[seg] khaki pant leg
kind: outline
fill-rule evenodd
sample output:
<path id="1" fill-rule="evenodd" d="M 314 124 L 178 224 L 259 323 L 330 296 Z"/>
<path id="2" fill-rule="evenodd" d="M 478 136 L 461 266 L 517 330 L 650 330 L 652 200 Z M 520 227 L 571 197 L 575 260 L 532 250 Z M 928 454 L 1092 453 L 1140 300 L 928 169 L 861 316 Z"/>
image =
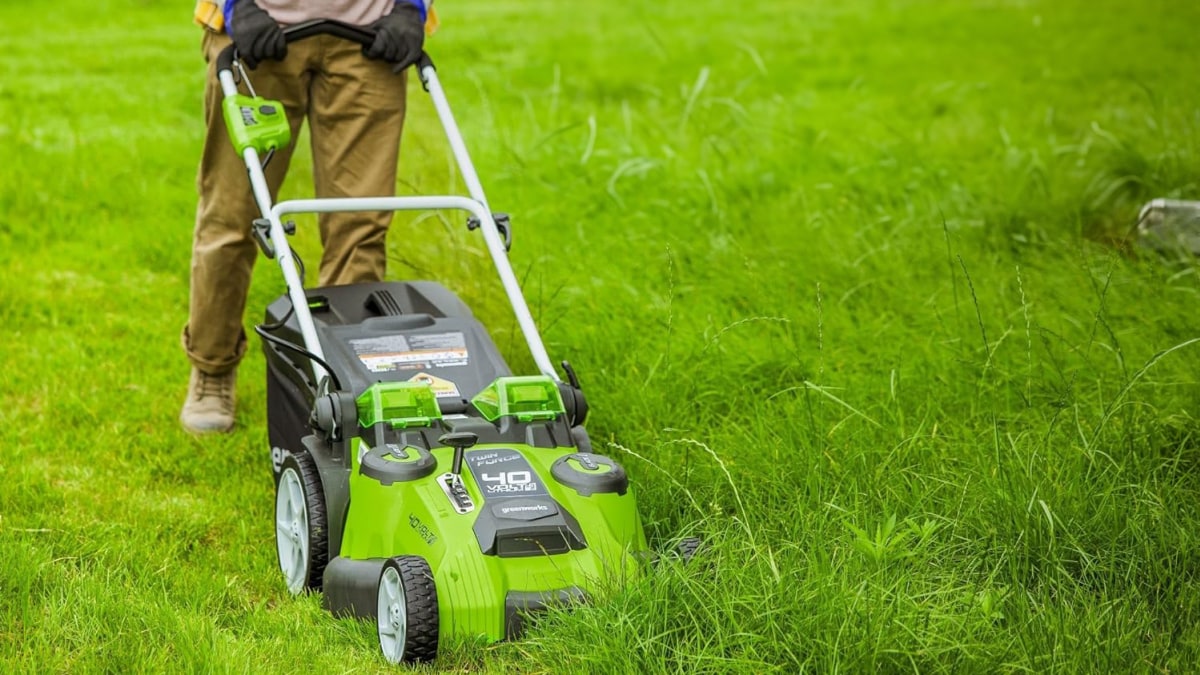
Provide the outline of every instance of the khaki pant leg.
<path id="1" fill-rule="evenodd" d="M 398 153 L 406 102 L 405 76 L 392 73 L 390 64 L 364 58 L 361 45 L 330 36 L 322 36 L 319 40 L 323 49 L 322 69 L 314 75 L 311 91 L 310 122 L 316 195 L 321 198 L 344 197 L 390 196 L 395 194 Z M 322 286 L 383 280 L 386 267 L 386 233 L 391 220 L 391 213 L 368 212 L 358 213 L 323 214 L 319 221 L 324 254 L 321 262 L 319 282 Z"/>
<path id="2" fill-rule="evenodd" d="M 205 89 L 205 140 L 197 180 L 199 196 L 192 253 L 189 320 L 183 331 L 184 348 L 191 363 L 203 371 L 216 375 L 234 369 L 246 351 L 246 340 L 242 322 L 252 271 L 258 251 L 250 235 L 251 221 L 261 216 L 254 199 L 244 163 L 229 139 L 221 108 L 223 95 L 216 77 L 215 61 L 219 52 L 231 42 L 227 36 L 204 31 L 203 51 L 209 66 Z M 308 69 L 314 50 L 303 41 L 290 45 L 288 58 L 282 62 L 264 62 L 249 74 L 258 95 L 283 102 L 295 138 L 298 134 L 307 105 Z M 265 171 L 273 200 L 283 180 L 292 155 L 292 147 L 278 150 Z"/>

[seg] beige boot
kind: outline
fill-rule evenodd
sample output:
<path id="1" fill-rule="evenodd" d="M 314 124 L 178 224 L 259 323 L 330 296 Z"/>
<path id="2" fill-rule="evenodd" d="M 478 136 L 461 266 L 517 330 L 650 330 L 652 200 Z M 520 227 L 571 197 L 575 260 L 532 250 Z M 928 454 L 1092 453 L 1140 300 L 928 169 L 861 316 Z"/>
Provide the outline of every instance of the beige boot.
<path id="1" fill-rule="evenodd" d="M 229 432 L 234 424 L 236 370 L 218 375 L 207 374 L 193 367 L 191 373 L 187 396 L 179 418 L 186 430 L 195 433 Z"/>

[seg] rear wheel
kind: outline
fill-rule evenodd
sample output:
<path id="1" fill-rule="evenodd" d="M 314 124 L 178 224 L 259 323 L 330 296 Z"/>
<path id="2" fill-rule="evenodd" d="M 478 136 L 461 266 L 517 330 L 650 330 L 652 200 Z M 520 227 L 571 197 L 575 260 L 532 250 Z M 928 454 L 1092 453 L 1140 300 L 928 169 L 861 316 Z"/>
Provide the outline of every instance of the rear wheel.
<path id="1" fill-rule="evenodd" d="M 377 605 L 377 626 L 380 645 L 384 658 L 391 663 L 429 661 L 436 658 L 438 646 L 438 628 L 439 618 L 435 583 L 428 563 L 420 556 L 409 555 L 390 558 L 383 566 L 378 586 Z"/>
<path id="2" fill-rule="evenodd" d="M 310 456 L 303 453 L 289 453 L 283 461 L 277 487 L 275 518 L 278 561 L 289 592 L 297 595 L 308 589 L 319 589 L 328 557 L 327 546 L 327 524 L 323 492 L 317 470 Z"/>

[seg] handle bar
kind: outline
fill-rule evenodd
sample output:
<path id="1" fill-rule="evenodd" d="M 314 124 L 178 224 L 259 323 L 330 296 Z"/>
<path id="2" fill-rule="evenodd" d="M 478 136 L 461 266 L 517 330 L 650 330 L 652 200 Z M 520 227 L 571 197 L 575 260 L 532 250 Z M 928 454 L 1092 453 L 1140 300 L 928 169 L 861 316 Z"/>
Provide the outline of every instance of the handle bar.
<path id="1" fill-rule="evenodd" d="M 366 47 L 374 42 L 375 32 L 367 28 L 328 19 L 316 19 L 282 28 L 285 41 L 289 43 L 319 35 L 330 35 L 355 42 Z M 236 57 L 236 46 L 231 44 L 221 51 L 217 59 L 217 72 L 224 70 L 232 70 L 232 65 Z M 416 64 L 419 73 L 427 65 L 432 65 L 432 61 L 423 50 Z"/>

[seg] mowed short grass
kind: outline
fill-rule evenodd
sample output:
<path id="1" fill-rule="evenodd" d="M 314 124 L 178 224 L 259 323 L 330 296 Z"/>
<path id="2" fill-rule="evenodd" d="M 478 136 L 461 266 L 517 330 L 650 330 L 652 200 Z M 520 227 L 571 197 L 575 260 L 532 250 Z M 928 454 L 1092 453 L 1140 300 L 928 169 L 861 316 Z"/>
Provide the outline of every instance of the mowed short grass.
<path id="1" fill-rule="evenodd" d="M 466 2 L 442 6 L 443 28 L 429 46 L 494 208 L 513 213 L 517 239 L 511 256 L 553 357 L 575 364 L 593 406 L 588 428 L 598 447 L 628 467 L 653 544 L 666 550 L 684 534 L 704 537 L 708 552 L 692 566 L 668 565 L 583 607 L 545 617 L 524 640 L 496 645 L 450 640 L 429 672 L 1191 672 L 1200 661 L 1200 327 L 1196 263 L 1138 256 L 1122 246 L 1142 200 L 1157 196 L 1200 197 L 1200 54 L 1193 39 L 1200 6 L 1183 2 L 916 0 L 770 3 Z M 289 598 L 276 569 L 261 354 L 253 350 L 240 370 L 238 429 L 226 438 L 191 438 L 176 423 L 188 367 L 178 343 L 186 309 L 204 73 L 197 30 L 184 3 L 70 0 L 0 4 L 0 672 L 386 672 L 371 625 L 332 620 L 315 597 Z M 398 216 L 390 237 L 391 277 L 442 280 L 474 307 L 515 369 L 532 368 L 478 236 L 455 217 Z M 403 194 L 461 190 L 428 100 L 414 82 L 400 174 Z M 258 265 L 247 324 L 283 289 L 274 264 Z M 299 153 L 284 196 L 310 195 L 310 162 Z M 315 226 L 302 220 L 298 250 L 317 260 Z"/>

